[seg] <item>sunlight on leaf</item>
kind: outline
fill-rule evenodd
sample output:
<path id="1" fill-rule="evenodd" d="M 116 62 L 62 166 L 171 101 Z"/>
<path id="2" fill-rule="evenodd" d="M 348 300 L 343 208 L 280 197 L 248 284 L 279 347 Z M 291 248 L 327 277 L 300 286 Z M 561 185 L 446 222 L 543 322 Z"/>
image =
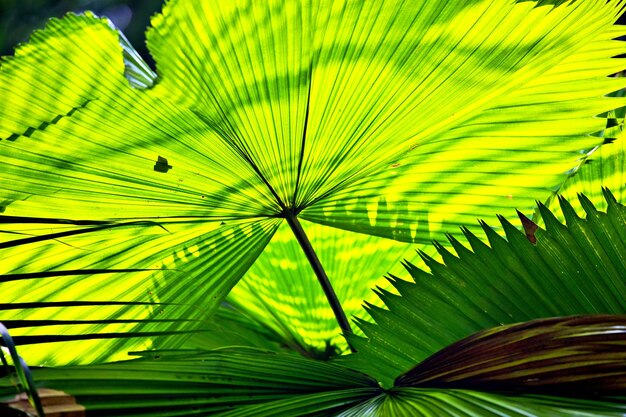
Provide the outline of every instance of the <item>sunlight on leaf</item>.
<path id="1" fill-rule="evenodd" d="M 623 7 L 623 1 L 517 2 L 506 0 L 465 0 L 445 3 L 392 0 L 381 2 L 310 0 L 282 2 L 172 0 L 154 17 L 146 39 L 157 65 L 157 77 L 110 22 L 87 13 L 53 20 L 0 66 L 0 223 L 0 252 L 3 300 L 0 319 L 11 321 L 26 356 L 37 363 L 93 362 L 125 357 L 127 350 L 183 344 L 184 334 L 208 330 L 202 326 L 259 256 L 285 216 L 293 216 L 347 231 L 424 244 L 449 234 L 463 235 L 458 226 L 516 208 L 529 209 L 535 200 L 545 200 L 603 139 L 608 114 L 626 105 L 626 99 L 612 93 L 626 87 L 626 78 L 608 77 L 624 68 L 623 60 L 611 58 L 625 52 L 624 42 L 614 40 L 625 32 L 613 24 Z M 306 350 L 339 340 L 323 300 L 311 292 L 307 313 L 289 312 L 300 294 L 257 290 L 261 296 L 249 308 L 259 310 L 282 300 L 282 313 L 265 312 L 266 324 Z M 354 313 L 366 290 L 409 250 L 381 240 L 379 264 L 355 279 L 360 268 L 334 264 L 351 238 L 356 244 L 348 252 L 368 259 L 370 237 L 346 237 L 331 246 L 321 237 L 315 242 L 350 313 Z M 304 266 L 291 241 L 276 259 L 268 254 L 249 278 L 263 284 L 277 276 L 281 283 L 267 289 L 284 288 L 288 269 L 299 275 Z M 73 350 L 36 346 L 42 343 L 70 344 Z"/>
<path id="2" fill-rule="evenodd" d="M 322 352 L 339 348 L 346 352 L 347 345 L 338 328 L 334 316 L 302 250 L 298 245 L 287 225 L 283 224 L 266 248 L 264 252 L 229 295 L 228 300 L 241 309 L 284 336 L 286 342 L 295 348 Z M 384 275 L 390 273 L 408 278 L 406 271 L 400 264 L 404 259 L 419 263 L 418 247 L 435 255 L 436 251 L 434 247 L 417 246 L 378 237 L 352 233 L 308 222 L 302 223 L 333 283 L 348 317 L 368 318 L 362 307 L 364 302 L 381 303 L 370 289 L 379 286 L 392 289 Z"/>

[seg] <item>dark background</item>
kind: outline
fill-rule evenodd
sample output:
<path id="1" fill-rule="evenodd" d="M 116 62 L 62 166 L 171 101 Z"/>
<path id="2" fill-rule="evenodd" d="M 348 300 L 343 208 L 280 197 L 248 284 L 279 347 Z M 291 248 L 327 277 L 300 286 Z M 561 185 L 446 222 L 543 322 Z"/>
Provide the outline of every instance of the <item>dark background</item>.
<path id="1" fill-rule="evenodd" d="M 14 48 L 18 43 L 27 42 L 30 34 L 33 30 L 43 28 L 50 17 L 60 17 L 69 11 L 78 12 L 89 10 L 100 16 L 105 16 L 112 20 L 117 27 L 122 30 L 131 43 L 149 64 L 154 65 L 145 46 L 145 32 L 150 23 L 150 17 L 162 9 L 163 0 L 0 0 L 0 55 L 12 55 Z"/>

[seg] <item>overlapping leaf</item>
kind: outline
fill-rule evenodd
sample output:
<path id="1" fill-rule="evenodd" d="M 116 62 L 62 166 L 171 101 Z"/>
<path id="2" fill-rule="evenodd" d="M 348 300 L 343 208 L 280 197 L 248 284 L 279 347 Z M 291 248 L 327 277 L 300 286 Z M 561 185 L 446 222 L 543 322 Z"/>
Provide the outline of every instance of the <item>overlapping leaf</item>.
<path id="1" fill-rule="evenodd" d="M 394 11 L 367 11 L 355 3 L 332 7 L 325 3 L 292 2 L 286 5 L 256 4 L 215 8 L 209 2 L 201 7 L 208 20 L 196 19 L 197 8 L 172 3 L 157 20 L 149 38 L 164 80 L 159 88 L 181 92 L 177 100 L 194 106 L 227 140 L 258 167 L 284 203 L 289 204 L 297 195 L 302 206 L 308 205 L 301 193 L 310 192 L 313 205 L 302 212 L 303 217 L 345 228 L 402 239 L 427 241 L 442 231 L 454 232 L 459 224 L 468 223 L 482 213 L 522 206 L 530 207 L 560 181 L 559 176 L 574 167 L 582 156 L 583 143 L 600 143 L 602 139 L 582 136 L 603 129 L 602 121 L 586 117 L 584 112 L 599 113 L 616 104 L 602 96 L 622 86 L 623 80 L 610 79 L 605 76 L 620 69 L 622 64 L 610 56 L 617 55 L 623 46 L 612 40 L 622 29 L 611 29 L 598 35 L 560 65 L 530 81 L 525 89 L 502 97 L 499 105 L 475 112 L 477 120 L 464 130 L 443 126 L 450 139 L 430 146 L 431 138 L 411 138 L 425 147 L 412 150 L 413 171 L 402 168 L 405 164 L 375 162 L 382 172 L 372 177 L 369 165 L 374 156 L 382 160 L 384 152 L 394 152 L 393 144 L 412 137 L 407 132 L 438 119 L 422 117 L 425 105 L 402 111 L 420 113 L 420 119 L 404 124 L 383 119 L 383 108 L 401 97 L 415 99 L 426 92 L 410 89 L 401 74 L 421 72 L 412 66 L 425 65 L 427 59 L 411 61 L 410 42 L 425 48 L 416 38 L 402 38 L 403 53 L 374 47 L 379 37 L 363 35 L 392 20 L 395 31 L 383 38 L 390 42 L 404 30 L 412 11 L 398 2 Z M 322 349 L 326 340 L 341 341 L 320 291 L 311 279 L 293 284 L 295 277 L 307 275 L 305 261 L 292 238 L 275 237 L 287 247 L 264 255 L 240 288 L 236 288 L 231 298 L 236 304 L 249 306 L 295 340 L 302 338 Z M 200 33 L 203 43 L 190 46 L 190 53 L 172 56 L 166 47 L 171 36 L 185 43 L 187 30 Z M 438 5 L 425 6 L 417 21 L 458 19 L 447 9 L 437 16 Z M 362 114 L 369 125 L 356 133 L 330 128 L 346 121 L 354 127 Z M 531 2 L 518 9 L 520 16 L 532 9 L 533 18 L 543 19 L 552 6 L 534 10 Z M 458 97 L 458 89 L 434 86 L 442 101 Z M 326 265 L 339 293 L 350 273 L 337 273 Z M 574 146 L 569 162 L 562 163 L 559 149 L 565 140 Z M 467 191 L 468 168 L 476 172 L 479 191 Z M 562 127 L 566 116 L 569 131 L 563 131 L 558 143 L 545 132 Z M 456 7 L 476 8 L 474 17 L 487 25 L 476 2 L 457 3 Z M 340 245 L 320 241 L 315 249 L 342 252 Z M 547 62 L 533 61 L 518 72 L 527 75 Z M 386 71 L 389 66 L 398 73 L 398 78 L 377 78 L 377 70 Z M 336 187 L 332 193 L 307 188 L 307 174 L 316 187 Z M 435 34 L 446 29 L 432 26 L 432 43 L 447 47 Z M 280 139 L 275 147 L 263 142 L 268 131 Z M 442 198 L 451 184 L 457 196 L 454 203 Z M 592 59 L 598 64 L 581 71 L 577 63 Z M 286 33 L 266 34 L 269 25 L 280 26 Z M 349 193 L 333 195 L 353 180 L 355 184 Z M 526 152 L 544 147 L 538 157 L 534 155 L 524 162 Z M 345 309 L 351 312 L 351 298 L 340 294 Z M 406 95 L 380 101 L 382 96 L 391 97 L 401 89 L 406 89 Z M 562 9 L 550 18 L 561 19 L 569 11 Z M 523 123 L 526 117 L 537 118 L 540 113 L 545 115 L 532 123 Z M 362 80 L 371 81 L 366 89 L 355 87 Z M 371 283 L 379 277 L 376 270 L 365 280 Z M 370 150 L 384 142 L 390 149 Z M 277 48 L 293 41 L 293 50 Z M 384 134 L 385 129 L 396 129 L 397 136 Z M 458 161 L 442 168 L 441 160 Z M 505 90 L 506 85 L 497 85 L 492 93 Z M 451 180 L 441 186 L 443 172 Z M 323 36 L 312 28 L 326 27 Z M 182 86 L 196 85 L 191 94 Z M 457 30 L 470 30 L 464 21 Z M 353 24 L 354 28 L 348 43 L 346 35 Z M 365 179 L 358 183 L 356 169 Z M 461 33 L 446 33 L 452 40 Z M 324 329 L 312 321 L 328 323 Z M 208 93 L 203 85 L 216 86 Z M 429 112 L 446 111 L 434 106 Z M 445 146 L 452 150 L 432 152 Z M 467 158 L 471 148 L 476 159 Z M 401 17 L 395 20 L 391 17 L 396 11 Z M 467 136 L 462 145 L 452 145 Z M 424 163 L 430 153 L 433 163 Z M 273 160 L 279 159 L 285 164 L 275 165 Z M 363 285 L 354 294 L 363 294 Z M 448 75 L 449 67 L 439 70 Z M 500 47 L 507 49 L 508 39 Z M 485 84 L 475 84 L 476 91 Z M 318 172 L 324 177 L 312 178 Z M 517 134 L 510 131 L 514 124 Z"/>
<path id="2" fill-rule="evenodd" d="M 220 352 L 153 352 L 138 360 L 107 364 L 34 370 L 40 385 L 48 387 L 41 393 L 67 403 L 58 409 L 81 407 L 87 415 L 114 416 L 158 415 L 163 416 L 194 415 L 255 416 L 470 416 L 483 417 L 560 415 L 565 416 L 619 416 L 626 410 L 626 398 L 606 396 L 622 394 L 626 385 L 624 358 L 626 316 L 590 316 L 582 318 L 542 320 L 487 330 L 460 341 L 440 351 L 397 379 L 395 388 L 386 391 L 379 388 L 373 379 L 335 364 L 309 360 L 298 356 L 250 351 L 224 350 Z M 14 399 L 9 379 L 0 380 L 0 402 L 18 409 L 29 410 L 28 406 Z"/>
<path id="3" fill-rule="evenodd" d="M 579 197 L 587 215 L 586 219 L 579 218 L 566 200 L 560 201 L 568 226 L 562 224 L 542 205 L 541 212 L 547 230 L 536 230 L 536 246 L 502 217 L 501 222 L 506 235 L 506 240 L 483 223 L 489 246 L 466 230 L 466 235 L 472 249 L 468 249 L 451 237 L 450 241 L 456 251 L 456 255 L 438 244 L 444 265 L 425 257 L 431 273 L 407 265 L 416 283 L 391 279 L 400 296 L 384 291 L 378 292 L 389 310 L 373 307 L 368 309 L 376 324 L 360 323 L 367 339 L 354 338 L 353 343 L 359 352 L 349 359 L 351 365 L 368 373 L 389 385 L 393 378 L 442 348 L 474 332 L 504 324 L 549 317 L 584 314 L 626 314 L 626 301 L 620 295 L 626 292 L 626 207 L 617 203 L 607 190 L 608 213 L 598 212 L 585 197 Z"/>

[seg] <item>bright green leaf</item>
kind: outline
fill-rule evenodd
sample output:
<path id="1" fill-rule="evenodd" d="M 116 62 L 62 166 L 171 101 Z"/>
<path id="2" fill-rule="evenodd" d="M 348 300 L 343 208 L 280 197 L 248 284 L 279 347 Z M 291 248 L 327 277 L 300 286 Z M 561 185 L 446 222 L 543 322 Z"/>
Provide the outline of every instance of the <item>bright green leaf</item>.
<path id="1" fill-rule="evenodd" d="M 328 356 L 337 348 L 348 349 L 345 341 L 339 331 L 335 318 L 322 290 L 307 260 L 287 224 L 283 223 L 264 252 L 229 295 L 228 300 L 242 310 L 283 336 L 286 344 L 306 354 Z M 367 315 L 362 308 L 363 302 L 380 303 L 379 298 L 369 289 L 378 286 L 390 287 L 389 282 L 382 277 L 388 273 L 407 275 L 400 262 L 404 260 L 419 261 L 415 246 L 391 240 L 363 234 L 357 234 L 308 222 L 301 222 L 334 285 L 336 291 L 348 316 L 366 319 Z M 436 252 L 431 246 L 423 249 Z"/>

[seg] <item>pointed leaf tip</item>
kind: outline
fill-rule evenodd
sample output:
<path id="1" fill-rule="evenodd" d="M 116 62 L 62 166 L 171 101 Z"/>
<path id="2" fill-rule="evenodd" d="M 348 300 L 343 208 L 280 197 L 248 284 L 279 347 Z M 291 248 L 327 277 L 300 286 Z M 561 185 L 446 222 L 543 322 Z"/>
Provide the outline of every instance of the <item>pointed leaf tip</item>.
<path id="1" fill-rule="evenodd" d="M 565 198 L 561 195 L 558 196 L 558 201 L 567 224 L 571 224 L 573 222 L 580 220 L 580 218 L 577 214 L 571 203 Z"/>
<path id="2" fill-rule="evenodd" d="M 606 187 L 602 187 L 602 191 L 606 201 L 610 204 L 611 203 L 617 203 L 617 200 L 611 191 Z"/>
<path id="3" fill-rule="evenodd" d="M 584 210 L 587 214 L 588 216 L 592 216 L 597 213 L 597 209 L 593 203 L 588 197 L 581 193 L 577 193 L 577 198 Z"/>

